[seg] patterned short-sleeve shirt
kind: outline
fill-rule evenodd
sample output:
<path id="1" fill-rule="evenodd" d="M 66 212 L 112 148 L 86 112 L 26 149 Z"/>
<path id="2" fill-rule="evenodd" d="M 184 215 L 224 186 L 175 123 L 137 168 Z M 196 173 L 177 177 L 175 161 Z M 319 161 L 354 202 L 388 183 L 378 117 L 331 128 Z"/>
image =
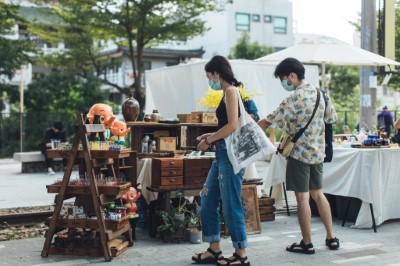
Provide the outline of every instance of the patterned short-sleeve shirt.
<path id="1" fill-rule="evenodd" d="M 323 162 L 325 155 L 325 126 L 324 122 L 330 124 L 335 123 L 337 119 L 337 114 L 327 95 L 327 104 L 326 109 L 323 95 L 320 91 L 320 99 L 318 107 L 313 119 L 305 131 L 296 142 L 293 150 L 290 156 L 295 159 L 308 164 L 315 164 Z M 302 84 L 296 88 L 293 94 L 286 98 L 273 113 L 268 115 L 266 119 L 274 126 L 282 129 L 293 137 L 300 129 L 306 125 L 311 116 L 315 106 L 317 98 L 317 90 L 310 84 Z"/>

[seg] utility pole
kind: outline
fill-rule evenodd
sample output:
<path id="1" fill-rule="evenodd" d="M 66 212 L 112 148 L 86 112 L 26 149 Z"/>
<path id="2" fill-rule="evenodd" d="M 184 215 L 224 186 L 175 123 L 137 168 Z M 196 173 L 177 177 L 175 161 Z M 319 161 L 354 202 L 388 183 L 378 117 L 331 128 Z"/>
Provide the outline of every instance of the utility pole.
<path id="1" fill-rule="evenodd" d="M 374 77 L 375 67 L 371 66 L 361 66 L 360 71 L 361 96 L 360 99 L 360 109 L 359 128 L 362 128 L 372 130 L 376 125 L 376 88 L 377 84 L 375 75 Z M 361 48 L 376 53 L 376 0 L 362 0 L 361 25 Z"/>

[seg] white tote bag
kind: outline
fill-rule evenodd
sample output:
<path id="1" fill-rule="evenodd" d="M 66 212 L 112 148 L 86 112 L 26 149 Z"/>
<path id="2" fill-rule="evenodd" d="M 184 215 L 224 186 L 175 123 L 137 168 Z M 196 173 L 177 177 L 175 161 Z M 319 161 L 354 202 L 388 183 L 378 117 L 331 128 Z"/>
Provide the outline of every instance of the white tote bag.
<path id="1" fill-rule="evenodd" d="M 226 144 L 228 157 L 233 167 L 234 173 L 237 174 L 241 169 L 254 162 L 260 160 L 267 160 L 269 155 L 275 152 L 276 148 L 267 137 L 265 133 L 245 110 L 238 90 L 240 111 L 239 124 L 235 131 L 224 139 Z"/>

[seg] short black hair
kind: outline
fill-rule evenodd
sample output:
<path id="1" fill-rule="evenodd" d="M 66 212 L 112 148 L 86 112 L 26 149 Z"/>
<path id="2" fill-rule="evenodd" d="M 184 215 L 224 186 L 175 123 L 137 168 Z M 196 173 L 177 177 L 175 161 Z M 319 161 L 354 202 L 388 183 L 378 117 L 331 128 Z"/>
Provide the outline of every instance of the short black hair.
<path id="1" fill-rule="evenodd" d="M 62 131 L 64 129 L 63 124 L 61 121 L 54 122 L 54 125 L 53 125 L 55 129 Z"/>
<path id="2" fill-rule="evenodd" d="M 297 76 L 299 80 L 303 80 L 305 77 L 305 69 L 301 62 L 294 58 L 286 58 L 277 65 L 274 72 L 274 76 L 277 78 L 280 78 L 284 76 L 288 76 L 291 73 L 296 73 Z"/>

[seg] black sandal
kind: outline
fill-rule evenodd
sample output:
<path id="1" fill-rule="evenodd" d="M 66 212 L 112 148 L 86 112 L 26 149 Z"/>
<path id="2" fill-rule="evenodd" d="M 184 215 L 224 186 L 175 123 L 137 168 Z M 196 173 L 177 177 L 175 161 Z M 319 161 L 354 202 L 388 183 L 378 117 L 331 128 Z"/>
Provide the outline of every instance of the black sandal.
<path id="1" fill-rule="evenodd" d="M 286 247 L 286 250 L 290 252 L 306 254 L 313 254 L 315 253 L 315 249 L 313 249 L 313 244 L 311 243 L 310 243 L 306 245 L 302 239 L 300 243 L 301 244 L 293 243 L 290 247 Z M 309 249 L 311 249 L 312 247 L 312 250 Z"/>
<path id="2" fill-rule="evenodd" d="M 217 262 L 219 260 L 223 259 L 222 252 L 222 251 L 217 252 L 213 251 L 210 247 L 206 250 L 214 257 L 201 258 L 201 257 L 205 252 L 197 254 L 197 257 L 194 257 L 193 255 L 192 260 L 194 261 L 198 264 L 213 264 Z"/>
<path id="3" fill-rule="evenodd" d="M 250 262 L 248 261 L 248 257 L 242 257 L 236 253 L 233 253 L 233 259 L 227 258 L 222 258 L 217 260 L 222 260 L 226 261 L 226 264 L 222 264 L 217 261 L 217 265 L 221 265 L 219 266 L 226 265 L 237 265 L 250 266 Z M 239 263 L 234 263 L 236 262 L 241 262 Z"/>
<path id="4" fill-rule="evenodd" d="M 327 238 L 325 242 L 326 246 L 328 246 L 330 250 L 336 250 L 338 249 L 340 245 L 339 240 L 338 238 L 334 237 L 335 238 L 328 239 Z M 334 244 L 335 243 L 337 244 Z"/>

